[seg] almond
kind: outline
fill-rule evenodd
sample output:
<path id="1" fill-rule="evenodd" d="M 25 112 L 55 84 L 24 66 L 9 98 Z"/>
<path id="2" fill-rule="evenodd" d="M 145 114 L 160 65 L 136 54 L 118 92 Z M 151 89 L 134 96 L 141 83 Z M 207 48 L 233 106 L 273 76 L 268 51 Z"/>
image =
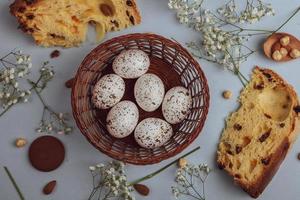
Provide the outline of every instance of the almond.
<path id="1" fill-rule="evenodd" d="M 133 186 L 136 191 L 140 194 L 144 196 L 148 196 L 148 195 L 150 191 L 150 190 L 146 185 L 140 184 L 134 184 Z"/>
<path id="2" fill-rule="evenodd" d="M 43 193 L 46 195 L 48 195 L 52 193 L 56 186 L 56 180 L 52 180 L 54 181 L 51 181 L 45 185 L 43 189 Z"/>

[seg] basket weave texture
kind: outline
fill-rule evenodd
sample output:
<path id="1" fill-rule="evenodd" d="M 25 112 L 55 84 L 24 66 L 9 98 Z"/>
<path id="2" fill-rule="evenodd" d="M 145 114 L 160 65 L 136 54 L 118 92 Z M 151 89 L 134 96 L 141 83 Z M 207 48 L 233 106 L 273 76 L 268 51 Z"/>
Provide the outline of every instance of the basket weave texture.
<path id="1" fill-rule="evenodd" d="M 165 38 L 161 36 L 149 33 L 136 33 L 117 37 L 103 43 L 90 52 L 85 58 L 81 64 L 76 74 L 72 88 L 72 94 L 71 98 L 73 113 L 76 123 L 81 132 L 93 146 L 105 154 L 115 159 L 128 163 L 140 165 L 153 164 L 174 156 L 182 151 L 197 138 L 203 127 L 207 116 L 209 105 L 209 90 L 206 78 L 198 63 L 194 59 L 181 45 L 174 41 Z M 185 120 L 179 124 L 173 126 L 174 135 L 169 141 L 160 148 L 152 149 L 145 149 L 139 146 L 134 140 L 133 134 L 123 139 L 117 139 L 111 136 L 107 131 L 105 122 L 107 114 L 109 110 L 100 110 L 93 106 L 91 99 L 93 88 L 99 79 L 104 75 L 112 72 L 111 64 L 114 59 L 119 53 L 126 49 L 140 49 L 147 53 L 150 57 L 151 65 L 148 73 L 153 73 L 159 76 L 164 83 L 166 91 L 175 86 L 184 86 L 190 91 L 193 101 L 191 111 Z M 136 80 L 125 80 L 126 86 L 125 94 L 122 100 L 130 100 L 134 102 L 133 89 Z M 139 109 L 140 115 L 139 121 L 148 117 L 158 117 L 163 119 L 161 108 L 153 112 L 149 113 Z"/>

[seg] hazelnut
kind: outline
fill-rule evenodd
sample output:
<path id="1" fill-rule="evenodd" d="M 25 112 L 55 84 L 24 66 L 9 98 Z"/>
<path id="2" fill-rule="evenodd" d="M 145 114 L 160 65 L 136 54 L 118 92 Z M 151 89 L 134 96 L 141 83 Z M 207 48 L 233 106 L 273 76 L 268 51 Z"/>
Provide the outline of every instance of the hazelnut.
<path id="1" fill-rule="evenodd" d="M 288 52 L 286 48 L 280 48 L 280 52 L 283 57 L 287 56 Z"/>
<path id="2" fill-rule="evenodd" d="M 290 37 L 289 36 L 285 36 L 281 38 L 280 41 L 281 45 L 283 46 L 287 46 L 290 42 Z"/>
<path id="3" fill-rule="evenodd" d="M 225 90 L 223 93 L 223 97 L 226 99 L 230 99 L 232 96 L 232 92 L 228 90 Z"/>
<path id="4" fill-rule="evenodd" d="M 21 148 L 23 147 L 27 144 L 27 140 L 24 138 L 17 138 L 15 141 L 15 146 L 19 148 Z"/>
<path id="5" fill-rule="evenodd" d="M 281 55 L 280 51 L 277 50 L 273 52 L 272 57 L 274 60 L 279 61 L 282 59 L 282 53 Z"/>
<path id="6" fill-rule="evenodd" d="M 297 49 L 292 49 L 289 55 L 293 58 L 299 58 L 300 56 L 300 51 Z"/>
<path id="7" fill-rule="evenodd" d="M 187 160 L 184 158 L 180 158 L 178 162 L 178 167 L 180 168 L 184 168 L 187 164 Z"/>

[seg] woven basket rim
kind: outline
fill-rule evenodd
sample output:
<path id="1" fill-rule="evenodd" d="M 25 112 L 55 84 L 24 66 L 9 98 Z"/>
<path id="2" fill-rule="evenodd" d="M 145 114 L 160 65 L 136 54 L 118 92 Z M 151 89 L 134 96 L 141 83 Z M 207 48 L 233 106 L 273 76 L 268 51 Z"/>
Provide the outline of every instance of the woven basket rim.
<path id="1" fill-rule="evenodd" d="M 210 104 L 210 94 L 208 84 L 206 77 L 199 64 L 187 50 L 180 44 L 177 41 L 166 38 L 163 36 L 152 33 L 133 33 L 119 36 L 110 39 L 100 44 L 88 53 L 82 61 L 77 70 L 74 79 L 74 85 L 76 85 L 81 69 L 85 66 L 83 65 L 88 59 L 89 61 L 89 56 L 95 52 L 99 49 L 104 48 L 108 45 L 116 41 L 121 41 L 128 38 L 157 38 L 158 40 L 162 40 L 167 41 L 173 45 L 174 45 L 174 48 L 178 48 L 190 60 L 188 61 L 193 61 L 193 66 L 196 70 L 198 75 L 202 77 L 202 81 L 204 85 L 205 92 L 204 93 L 204 100 L 206 103 L 203 109 L 203 115 L 200 120 L 204 120 L 204 123 L 198 123 L 191 134 L 192 136 L 186 141 L 178 146 L 177 148 L 167 152 L 160 156 L 159 159 L 149 162 L 146 160 L 139 161 L 135 160 L 123 160 L 122 155 L 116 156 L 111 155 L 109 150 L 103 149 L 98 146 L 96 141 L 91 139 L 87 134 L 85 134 L 79 120 L 78 121 L 76 110 L 74 109 L 76 104 L 74 91 L 74 87 L 72 87 L 71 97 L 72 113 L 76 124 L 81 133 L 88 141 L 90 143 L 97 149 L 101 152 L 110 157 L 114 159 L 120 160 L 129 163 L 139 165 L 155 164 L 172 157 L 180 153 L 186 148 L 198 137 L 204 126 L 207 116 Z"/>

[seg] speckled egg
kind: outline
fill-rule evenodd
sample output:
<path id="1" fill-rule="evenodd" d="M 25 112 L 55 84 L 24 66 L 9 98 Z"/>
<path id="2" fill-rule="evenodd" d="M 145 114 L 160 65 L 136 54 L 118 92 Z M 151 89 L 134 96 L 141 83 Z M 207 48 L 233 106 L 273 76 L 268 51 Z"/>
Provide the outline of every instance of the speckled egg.
<path id="1" fill-rule="evenodd" d="M 137 125 L 137 126 L 135 130 L 134 135 L 136 142 L 142 147 L 149 149 L 160 147 L 164 144 L 170 139 L 173 134 L 173 130 L 171 125 L 165 121 L 161 119 L 157 118 L 147 118 L 143 120 Z"/>
<path id="2" fill-rule="evenodd" d="M 108 74 L 104 76 L 96 83 L 96 84 L 93 90 L 92 101 L 97 108 L 102 109 L 106 109 L 111 107 L 118 103 L 122 98 L 124 94 L 125 90 L 125 83 L 123 79 L 119 76 L 115 74 Z"/>
<path id="3" fill-rule="evenodd" d="M 134 130 L 138 122 L 139 116 L 139 112 L 137 107 L 133 102 L 129 101 L 121 101 L 112 108 L 107 115 L 106 124 L 108 132 L 113 136 L 117 138 L 123 138 L 131 134 Z"/>
<path id="4" fill-rule="evenodd" d="M 151 112 L 157 109 L 161 104 L 163 100 L 165 92 L 164 85 L 162 81 L 157 75 L 148 73 L 150 74 L 145 74 L 140 77 L 136 82 L 134 88 L 134 94 L 137 104 L 144 110 L 148 112 Z"/>
<path id="5" fill-rule="evenodd" d="M 129 50 L 126 50 L 121 52 L 115 59 L 112 66 L 114 72 L 120 76 L 127 79 L 134 79 L 139 77 L 147 72 L 149 68 L 150 64 L 150 60 L 147 54 L 141 50 L 133 49 Z"/>
<path id="6" fill-rule="evenodd" d="M 175 124 L 179 123 L 184 120 L 189 113 L 192 104 L 192 100 L 191 96 L 189 92 L 186 88 L 179 86 L 170 89 L 166 94 L 163 101 L 162 108 L 163 115 L 167 122 L 171 124 Z"/>

